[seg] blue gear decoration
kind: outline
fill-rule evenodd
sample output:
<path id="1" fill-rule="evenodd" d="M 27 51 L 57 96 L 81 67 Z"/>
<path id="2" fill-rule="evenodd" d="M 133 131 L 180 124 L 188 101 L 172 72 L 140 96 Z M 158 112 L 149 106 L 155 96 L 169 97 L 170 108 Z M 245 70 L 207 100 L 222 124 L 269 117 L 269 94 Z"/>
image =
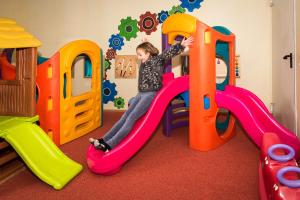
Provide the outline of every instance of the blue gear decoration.
<path id="1" fill-rule="evenodd" d="M 122 46 L 124 46 L 124 38 L 122 37 L 118 34 L 113 34 L 109 40 L 109 47 L 110 47 L 115 50 L 121 50 Z"/>
<path id="2" fill-rule="evenodd" d="M 200 3 L 204 1 L 202 0 L 179 0 L 183 3 L 180 4 L 181 7 L 185 8 L 190 12 L 191 12 L 195 9 L 199 9 L 201 7 Z"/>
<path id="3" fill-rule="evenodd" d="M 163 23 L 169 16 L 168 11 L 160 11 L 162 12 L 158 13 L 158 18 L 157 18 L 159 22 L 159 23 Z"/>
<path id="4" fill-rule="evenodd" d="M 110 101 L 114 102 L 114 99 L 117 94 L 117 92 L 115 88 L 116 88 L 116 84 L 115 83 L 111 83 L 109 80 L 105 80 L 103 83 L 102 93 L 103 99 L 103 103 L 106 104 Z"/>

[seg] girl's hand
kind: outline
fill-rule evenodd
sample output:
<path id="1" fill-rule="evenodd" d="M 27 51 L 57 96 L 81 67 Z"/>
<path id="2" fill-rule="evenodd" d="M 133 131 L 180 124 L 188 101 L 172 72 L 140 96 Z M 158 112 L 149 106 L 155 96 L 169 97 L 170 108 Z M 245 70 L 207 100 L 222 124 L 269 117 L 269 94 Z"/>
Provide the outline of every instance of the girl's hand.
<path id="1" fill-rule="evenodd" d="M 183 47 L 187 47 L 192 45 L 194 40 L 193 37 L 190 37 L 186 39 L 184 37 L 183 40 L 182 39 L 181 44 Z"/>

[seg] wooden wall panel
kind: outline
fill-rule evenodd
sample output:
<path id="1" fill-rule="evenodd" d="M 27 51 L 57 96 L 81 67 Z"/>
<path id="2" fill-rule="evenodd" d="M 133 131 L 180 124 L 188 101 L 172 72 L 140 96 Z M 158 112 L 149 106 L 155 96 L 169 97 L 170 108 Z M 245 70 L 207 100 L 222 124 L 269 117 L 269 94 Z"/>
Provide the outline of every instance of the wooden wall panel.
<path id="1" fill-rule="evenodd" d="M 37 48 L 24 48 L 22 49 L 17 49 L 16 58 L 17 56 L 16 63 L 17 68 L 16 76 L 16 80 L 11 80 L 7 81 L 3 80 L 0 80 L 0 115 L 5 115 L 22 116 L 31 117 L 35 115 L 35 101 L 36 77 L 37 53 Z"/>

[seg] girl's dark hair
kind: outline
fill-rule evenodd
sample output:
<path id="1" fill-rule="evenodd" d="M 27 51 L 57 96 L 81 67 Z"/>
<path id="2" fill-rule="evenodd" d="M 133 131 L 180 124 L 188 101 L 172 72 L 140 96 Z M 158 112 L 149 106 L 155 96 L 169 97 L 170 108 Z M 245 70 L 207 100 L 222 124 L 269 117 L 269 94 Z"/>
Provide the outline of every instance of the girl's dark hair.
<path id="1" fill-rule="evenodd" d="M 138 49 L 143 49 L 146 53 L 150 53 L 151 56 L 155 56 L 159 54 L 159 50 L 155 47 L 149 42 L 144 42 L 140 44 L 136 47 L 136 51 Z"/>

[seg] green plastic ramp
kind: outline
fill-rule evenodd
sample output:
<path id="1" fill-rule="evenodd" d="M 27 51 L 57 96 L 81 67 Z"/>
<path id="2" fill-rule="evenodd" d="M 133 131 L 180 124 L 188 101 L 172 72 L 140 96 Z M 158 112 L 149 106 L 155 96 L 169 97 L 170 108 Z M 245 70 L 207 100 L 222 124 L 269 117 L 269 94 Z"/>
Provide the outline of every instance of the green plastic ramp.
<path id="1" fill-rule="evenodd" d="M 4 138 L 16 151 L 32 171 L 35 174 L 43 181 L 52 186 L 57 190 L 62 188 L 74 177 L 82 170 L 82 166 L 70 159 L 64 154 L 60 150 L 45 133 L 41 128 L 34 123 L 34 122 L 38 120 L 38 117 L 28 118 L 12 117 L 4 116 L 0 116 L 0 137 Z"/>

